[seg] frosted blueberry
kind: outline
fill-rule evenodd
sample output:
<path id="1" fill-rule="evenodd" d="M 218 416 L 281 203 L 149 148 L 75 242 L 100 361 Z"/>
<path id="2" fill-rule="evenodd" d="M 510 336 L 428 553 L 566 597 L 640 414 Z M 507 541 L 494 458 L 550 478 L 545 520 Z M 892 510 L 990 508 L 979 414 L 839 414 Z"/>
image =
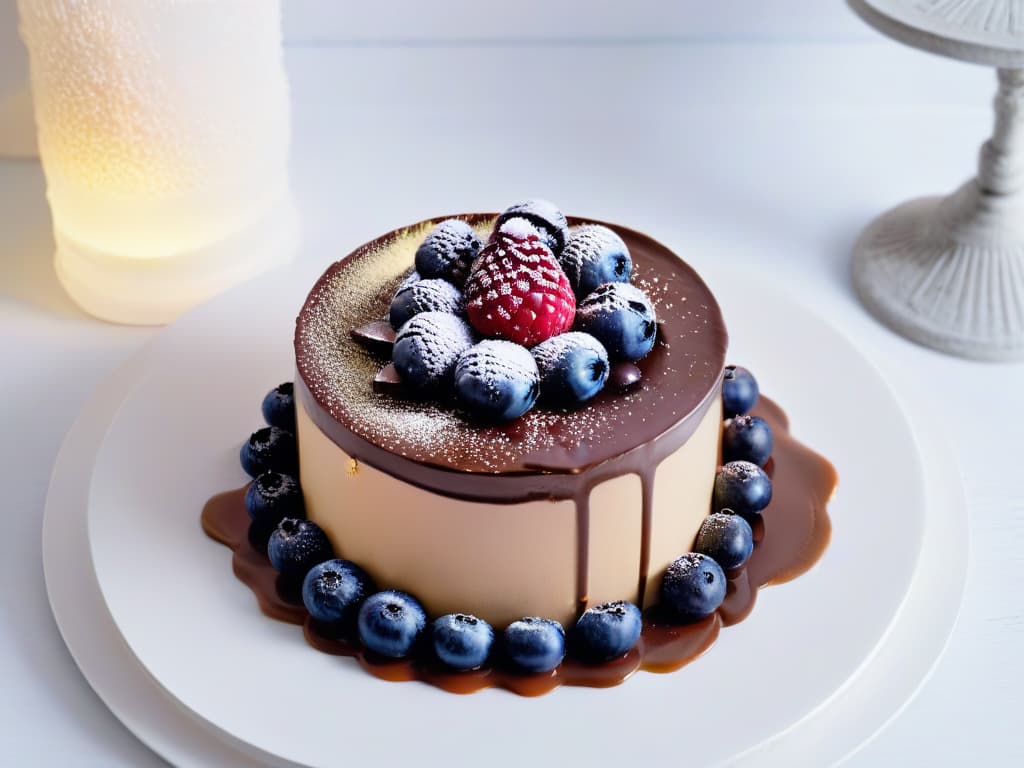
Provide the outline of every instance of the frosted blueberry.
<path id="1" fill-rule="evenodd" d="M 612 282 L 603 284 L 587 296 L 577 307 L 575 330 L 590 333 L 604 345 L 611 359 L 635 361 L 647 355 L 654 346 L 657 328 L 654 307 L 646 295 L 639 289 L 628 283 Z"/>
<path id="2" fill-rule="evenodd" d="M 399 288 L 392 300 L 389 311 L 389 319 L 393 328 L 398 330 L 415 315 L 430 311 L 457 314 L 463 311 L 463 299 L 460 290 L 451 283 L 442 279 L 422 279 Z"/>
<path id="3" fill-rule="evenodd" d="M 507 220 L 514 218 L 521 218 L 530 222 L 557 257 L 568 240 L 568 223 L 563 213 L 552 202 L 542 199 L 533 199 L 514 204 L 501 213 L 496 224 L 497 229 Z"/>
<path id="4" fill-rule="evenodd" d="M 387 658 L 404 658 L 411 653 L 426 627 L 426 614 L 419 602 L 409 594 L 396 590 L 387 590 L 375 594 L 366 599 L 359 611 L 357 624 L 360 639 L 367 649 Z"/>
<path id="5" fill-rule="evenodd" d="M 464 221 L 456 219 L 450 219 L 441 222 L 430 232 L 417 250 L 415 257 L 416 270 L 425 279 L 445 279 L 459 287 L 464 284 L 471 265 L 482 247 L 481 241 L 472 227 Z"/>
<path id="6" fill-rule="evenodd" d="M 578 332 L 568 332 L 551 338 L 535 346 L 531 351 L 539 369 L 541 392 L 544 399 L 551 403 L 574 404 L 589 400 L 603 388 L 608 377 L 610 368 L 607 352 L 601 343 L 589 334 Z"/>
<path id="7" fill-rule="evenodd" d="M 396 369 L 404 382 L 412 387 L 422 388 L 428 391 L 435 391 L 450 381 L 460 355 L 474 344 L 472 334 L 468 324 L 458 316 L 441 312 L 425 312 L 415 316 L 400 328 L 393 345 L 392 358 Z"/>
<path id="8" fill-rule="evenodd" d="M 294 391 L 293 382 L 284 382 L 266 394 L 261 406 L 263 417 L 269 425 L 278 427 L 294 434 L 296 429 Z"/>
<path id="9" fill-rule="evenodd" d="M 722 387 L 723 410 L 725 418 L 729 418 L 747 413 L 752 409 L 759 397 L 759 387 L 755 378 L 746 368 L 730 365 L 725 368 Z"/>
<path id="10" fill-rule="evenodd" d="M 616 601 L 599 605 L 588 609 L 582 614 L 570 633 L 570 648 L 573 655 L 582 660 L 593 663 L 605 662 L 623 655 L 633 648 L 640 637 L 642 626 L 641 612 L 637 606 L 627 601 Z"/>
<path id="11" fill-rule="evenodd" d="M 715 612 L 724 600 L 727 589 L 726 577 L 720 565 L 710 557 L 699 553 L 689 553 L 682 556 L 669 565 L 662 579 L 660 594 L 662 606 L 668 610 L 674 618 L 683 622 L 689 622 L 701 619 Z"/>
<path id="12" fill-rule="evenodd" d="M 267 553 L 273 567 L 284 576 L 302 579 L 313 566 L 333 557 L 333 548 L 325 533 L 317 524 L 307 520 L 288 518 L 284 518 L 270 536 L 267 548 Z"/>
<path id="13" fill-rule="evenodd" d="M 520 670 L 531 673 L 541 673 L 551 671 L 560 664 L 565 654 L 565 636 L 563 628 L 557 621 L 535 617 L 527 617 L 511 623 L 504 632 L 504 644 L 506 653 L 510 661 Z"/>
<path id="14" fill-rule="evenodd" d="M 493 627 L 485 621 L 474 616 L 466 614 L 448 614 L 435 620 L 432 625 L 432 643 L 435 655 L 446 665 L 456 670 L 462 671 L 479 668 L 485 664 L 490 654 L 494 639 Z"/>
<path id="15" fill-rule="evenodd" d="M 242 446 L 240 450 L 240 462 L 242 467 L 251 477 L 255 477 L 269 470 L 273 470 L 287 474 L 294 474 L 297 469 L 298 461 L 296 441 L 292 433 L 275 426 L 271 426 L 255 431 Z"/>
<path id="16" fill-rule="evenodd" d="M 374 589 L 372 579 L 357 565 L 348 560 L 332 559 L 316 565 L 307 573 L 302 586 L 302 597 L 304 605 L 314 619 L 327 623 L 339 623 L 354 620 L 362 603 Z"/>
<path id="17" fill-rule="evenodd" d="M 275 527 L 284 517 L 299 518 L 305 517 L 303 497 L 299 484 L 293 476 L 269 470 L 254 478 L 246 490 L 245 505 L 249 516 L 256 525 Z"/>
<path id="18" fill-rule="evenodd" d="M 752 553 L 754 544 L 752 528 L 746 520 L 739 515 L 726 512 L 717 512 L 707 517 L 698 532 L 694 546 L 695 551 L 711 557 L 724 569 L 730 570 L 741 566 L 746 563 Z"/>
<path id="19" fill-rule="evenodd" d="M 760 417 L 748 415 L 734 416 L 725 423 L 722 441 L 723 461 L 727 462 L 739 460 L 748 461 L 762 467 L 768 460 L 773 450 L 773 435 L 770 426 Z"/>
<path id="20" fill-rule="evenodd" d="M 724 465 L 717 474 L 714 482 L 713 505 L 716 511 L 728 509 L 746 517 L 759 514 L 770 502 L 772 495 L 772 484 L 766 473 L 756 464 L 745 461 L 733 461 Z"/>
<path id="21" fill-rule="evenodd" d="M 514 419 L 526 413 L 536 402 L 540 387 L 538 367 L 528 349 L 509 341 L 501 340 L 485 340 L 463 352 L 455 368 L 455 390 L 461 404 L 473 414 L 483 419 L 501 421 Z"/>
<path id="22" fill-rule="evenodd" d="M 582 300 L 602 284 L 612 282 L 629 283 L 632 270 L 632 261 L 628 248 L 620 236 L 607 227 L 600 225 L 584 225 L 570 230 L 568 242 L 558 258 L 574 290 L 577 299 Z"/>

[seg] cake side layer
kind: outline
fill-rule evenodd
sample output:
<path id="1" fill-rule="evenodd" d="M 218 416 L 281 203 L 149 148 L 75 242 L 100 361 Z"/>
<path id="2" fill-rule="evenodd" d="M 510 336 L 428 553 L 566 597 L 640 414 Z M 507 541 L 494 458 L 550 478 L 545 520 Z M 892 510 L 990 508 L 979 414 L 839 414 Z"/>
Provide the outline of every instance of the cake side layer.
<path id="1" fill-rule="evenodd" d="M 580 530 L 581 518 L 577 500 L 552 498 L 516 503 L 485 503 L 445 497 L 409 484 L 349 455 L 318 428 L 300 399 L 297 409 L 301 477 L 308 517 L 326 530 L 340 556 L 359 562 L 381 583 L 415 593 L 431 615 L 468 611 L 501 627 L 524 615 L 543 615 L 571 625 L 581 604 L 623 599 L 640 603 L 644 582 L 656 584 L 665 568 L 680 552 L 689 550 L 710 506 L 713 481 L 718 461 L 721 405 L 716 396 L 706 408 L 695 430 L 683 444 L 650 469 L 650 480 L 631 473 L 609 476 L 589 488 L 585 530 Z M 653 484 L 653 499 L 646 522 L 642 483 Z M 544 481 L 544 475 L 516 478 L 522 484 Z M 650 605 L 655 595 L 648 589 L 643 602 Z"/>

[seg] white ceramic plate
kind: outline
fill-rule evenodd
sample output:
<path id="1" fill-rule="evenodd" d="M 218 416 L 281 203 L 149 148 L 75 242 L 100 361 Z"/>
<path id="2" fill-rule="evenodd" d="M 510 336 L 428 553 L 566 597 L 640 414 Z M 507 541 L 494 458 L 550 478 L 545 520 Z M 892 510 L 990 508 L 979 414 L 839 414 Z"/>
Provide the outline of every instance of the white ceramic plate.
<path id="1" fill-rule="evenodd" d="M 96 451 L 115 411 L 144 370 L 145 354 L 140 354 L 111 376 L 90 399 L 64 441 L 54 467 L 46 501 L 43 530 L 43 563 L 48 595 L 59 628 L 72 655 L 89 683 L 112 712 L 135 734 L 153 750 L 177 766 L 233 765 L 239 768 L 265 766 L 268 762 L 244 755 L 242 745 L 233 745 L 221 734 L 205 727 L 155 684 L 124 643 L 105 606 L 93 570 L 89 549 L 83 545 L 87 538 L 85 507 Z"/>
<path id="2" fill-rule="evenodd" d="M 266 389 L 291 375 L 291 322 L 314 275 L 299 269 L 248 284 L 191 313 L 155 341 L 147 373 L 122 405 L 98 454 L 89 503 L 89 534 L 96 575 L 114 621 L 139 661 L 160 684 L 195 715 L 243 743 L 297 763 L 327 766 L 391 758 L 434 762 L 467 750 L 485 752 L 490 765 L 519 764 L 527 754 L 551 763 L 573 758 L 600 761 L 681 757 L 691 764 L 715 763 L 776 743 L 841 693 L 878 647 L 908 594 L 924 532 L 925 490 L 916 446 L 900 409 L 873 368 L 828 325 L 758 279 L 736 273 L 703 270 L 722 301 L 734 343 L 730 358 L 755 368 L 765 391 L 780 400 L 792 416 L 794 433 L 834 461 L 841 474 L 841 489 L 832 507 L 834 542 L 816 569 L 793 583 L 764 591 L 751 618 L 725 631 L 709 655 L 671 675 L 639 674 L 619 688 L 603 691 L 566 688 L 532 701 L 497 690 L 459 698 L 418 683 L 386 684 L 363 673 L 353 662 L 316 653 L 302 641 L 300 629 L 262 617 L 247 589 L 231 577 L 229 552 L 201 535 L 197 514 L 208 495 L 245 482 L 237 463 L 237 446 L 259 423 L 259 402 Z"/>

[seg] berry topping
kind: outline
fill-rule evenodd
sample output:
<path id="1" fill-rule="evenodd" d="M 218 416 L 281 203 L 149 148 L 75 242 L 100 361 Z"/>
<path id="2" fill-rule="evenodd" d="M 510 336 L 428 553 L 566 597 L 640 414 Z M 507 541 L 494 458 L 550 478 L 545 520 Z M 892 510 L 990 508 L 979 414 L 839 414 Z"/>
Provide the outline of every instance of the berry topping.
<path id="1" fill-rule="evenodd" d="M 285 382 L 269 392 L 265 397 L 262 403 L 262 413 L 266 422 L 270 425 L 278 427 L 294 434 L 296 422 L 295 415 L 294 386 L 292 382 Z"/>
<path id="2" fill-rule="evenodd" d="M 408 287 L 422 280 L 423 279 L 419 272 L 415 270 L 411 270 L 405 277 L 395 290 L 396 294 Z"/>
<path id="3" fill-rule="evenodd" d="M 541 199 L 534 199 L 515 204 L 506 209 L 498 218 L 495 229 L 500 229 L 505 222 L 513 218 L 519 218 L 527 220 L 537 231 L 546 244 L 555 254 L 559 254 L 569 238 L 568 225 L 565 215 L 552 203 Z"/>
<path id="4" fill-rule="evenodd" d="M 342 559 L 332 559 L 314 566 L 306 575 L 302 587 L 302 595 L 303 603 L 313 619 L 321 622 L 334 624 L 353 621 L 361 604 L 374 589 L 373 583 L 369 576 L 356 564 Z"/>
<path id="5" fill-rule="evenodd" d="M 432 625 L 432 641 L 435 654 L 444 664 L 458 671 L 477 669 L 487 662 L 494 640 L 494 633 L 490 624 L 474 616 L 465 614 L 448 614 L 435 620 Z"/>
<path id="6" fill-rule="evenodd" d="M 313 566 L 333 557 L 333 548 L 325 533 L 317 524 L 307 520 L 289 518 L 285 518 L 278 525 L 270 537 L 267 549 L 267 553 L 273 567 L 284 576 L 302 579 Z"/>
<path id="7" fill-rule="evenodd" d="M 725 367 L 722 389 L 723 408 L 725 419 L 748 413 L 754 407 L 759 395 L 759 390 L 757 382 L 753 375 L 746 369 L 742 367 L 730 365 Z"/>
<path id="8" fill-rule="evenodd" d="M 510 661 L 520 670 L 530 673 L 542 673 L 551 671 L 560 664 L 565 654 L 565 635 L 562 626 L 555 621 L 536 617 L 527 617 L 511 623 L 504 632 L 504 644 L 506 653 Z"/>
<path id="9" fill-rule="evenodd" d="M 680 557 L 670 564 L 663 576 L 660 593 L 661 602 L 676 619 L 686 622 L 699 620 L 715 612 L 724 600 L 727 589 L 726 577 L 720 565 L 714 560 L 706 555 L 698 553 L 689 553 Z"/>
<path id="10" fill-rule="evenodd" d="M 390 321 L 393 328 L 399 329 L 414 316 L 424 312 L 432 311 L 453 314 L 461 314 L 463 302 L 461 292 L 452 283 L 441 279 L 424 279 L 401 287 L 393 297 L 390 307 Z"/>
<path id="11" fill-rule="evenodd" d="M 245 506 L 253 523 L 266 527 L 276 527 L 279 522 L 286 517 L 297 518 L 305 518 L 304 502 L 300 486 L 293 476 L 273 471 L 268 471 L 261 474 L 250 483 L 245 495 Z"/>
<path id="12" fill-rule="evenodd" d="M 526 413 L 536 402 L 540 388 L 538 367 L 533 357 L 527 349 L 511 342 L 500 340 L 485 340 L 467 350 L 459 357 L 454 374 L 456 395 L 467 410 L 484 420 L 512 420 Z"/>
<path id="13" fill-rule="evenodd" d="M 572 654 L 581 660 L 593 663 L 605 662 L 623 655 L 633 648 L 639 639 L 642 627 L 641 613 L 637 605 L 624 601 L 614 601 L 585 610 L 570 633 L 570 646 Z"/>
<path id="14" fill-rule="evenodd" d="M 694 547 L 695 551 L 712 558 L 724 569 L 729 570 L 738 568 L 747 562 L 753 550 L 753 534 L 751 526 L 744 518 L 736 514 L 724 513 L 714 513 L 706 518 L 697 535 Z"/>
<path id="15" fill-rule="evenodd" d="M 593 397 L 602 389 L 609 375 L 608 355 L 601 343 L 591 335 L 579 332 L 569 332 L 551 338 L 534 347 L 531 351 L 540 373 L 541 391 L 545 400 L 555 403 L 574 404 L 583 402 Z"/>
<path id="16" fill-rule="evenodd" d="M 397 659 L 409 656 L 426 627 L 426 614 L 419 602 L 409 594 L 395 590 L 387 590 L 375 594 L 366 599 L 358 613 L 358 631 L 360 639 L 367 649 L 381 656 Z"/>
<path id="17" fill-rule="evenodd" d="M 599 286 L 605 283 L 614 282 L 629 283 L 632 270 L 632 261 L 626 244 L 613 230 L 601 225 L 583 225 L 570 231 L 568 242 L 559 256 L 559 260 L 573 288 L 578 300 L 582 300 Z"/>
<path id="18" fill-rule="evenodd" d="M 653 305 L 643 292 L 629 283 L 605 283 L 589 294 L 579 306 L 575 324 L 576 330 L 592 334 L 604 345 L 611 359 L 636 361 L 647 355 L 653 347 L 656 337 L 657 326 Z"/>
<path id="19" fill-rule="evenodd" d="M 447 280 L 460 287 L 464 284 L 472 264 L 481 249 L 482 243 L 473 228 L 466 222 L 456 219 L 449 219 L 438 224 L 427 236 L 416 252 L 415 259 L 416 270 L 423 278 Z"/>
<path id="20" fill-rule="evenodd" d="M 575 298 L 568 280 L 551 251 L 541 240 L 534 229 L 523 219 L 514 218 L 502 224 L 491 242 L 486 245 L 475 262 L 466 287 L 466 309 L 472 326 L 483 336 L 506 339 L 525 346 L 532 346 L 571 328 L 576 307 Z"/>
<path id="21" fill-rule="evenodd" d="M 764 419 L 756 416 L 744 415 L 734 417 L 725 423 L 722 446 L 723 461 L 727 462 L 739 460 L 748 461 L 763 467 L 771 455 L 773 448 L 773 435 L 770 427 Z"/>
<path id="22" fill-rule="evenodd" d="M 713 498 L 713 503 L 715 511 L 730 510 L 744 516 L 758 515 L 769 503 L 772 496 L 772 484 L 765 472 L 756 464 L 745 461 L 731 461 L 721 468 L 715 478 Z"/>
<path id="23" fill-rule="evenodd" d="M 255 477 L 269 470 L 273 470 L 287 474 L 294 474 L 298 467 L 297 445 L 292 433 L 275 426 L 271 426 L 260 429 L 253 433 L 240 449 L 240 458 L 241 466 L 251 477 Z"/>
<path id="24" fill-rule="evenodd" d="M 396 337 L 392 352 L 394 365 L 402 379 L 409 386 L 434 391 L 449 382 L 460 355 L 473 345 L 472 333 L 466 322 L 456 315 L 439 312 L 425 312 L 415 316 L 400 329 Z"/>

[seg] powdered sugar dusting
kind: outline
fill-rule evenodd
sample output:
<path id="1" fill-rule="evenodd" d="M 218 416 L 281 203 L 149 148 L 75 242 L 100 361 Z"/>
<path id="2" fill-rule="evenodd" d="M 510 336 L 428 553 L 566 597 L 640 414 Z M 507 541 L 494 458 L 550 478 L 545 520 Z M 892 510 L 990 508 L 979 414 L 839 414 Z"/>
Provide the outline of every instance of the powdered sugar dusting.
<path id="1" fill-rule="evenodd" d="M 537 237 L 538 233 L 534 225 L 526 219 L 521 217 L 514 217 L 503 222 L 499 228 L 500 232 L 518 239 L 524 240 L 530 237 Z"/>

